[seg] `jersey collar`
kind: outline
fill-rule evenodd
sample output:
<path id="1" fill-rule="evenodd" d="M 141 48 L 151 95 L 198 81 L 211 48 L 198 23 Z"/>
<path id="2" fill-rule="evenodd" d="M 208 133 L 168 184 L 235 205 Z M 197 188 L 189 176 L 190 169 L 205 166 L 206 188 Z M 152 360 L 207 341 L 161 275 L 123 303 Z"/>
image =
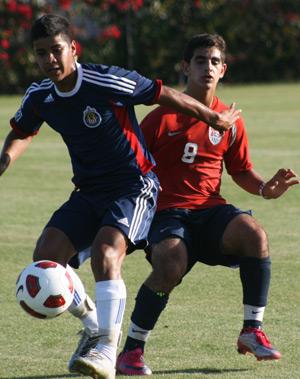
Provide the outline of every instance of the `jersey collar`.
<path id="1" fill-rule="evenodd" d="M 82 72 L 82 65 L 77 62 L 76 61 L 77 73 L 77 79 L 76 83 L 74 87 L 71 91 L 67 92 L 62 92 L 54 85 L 55 90 L 58 96 L 63 97 L 70 97 L 76 94 L 81 86 L 83 73 Z"/>

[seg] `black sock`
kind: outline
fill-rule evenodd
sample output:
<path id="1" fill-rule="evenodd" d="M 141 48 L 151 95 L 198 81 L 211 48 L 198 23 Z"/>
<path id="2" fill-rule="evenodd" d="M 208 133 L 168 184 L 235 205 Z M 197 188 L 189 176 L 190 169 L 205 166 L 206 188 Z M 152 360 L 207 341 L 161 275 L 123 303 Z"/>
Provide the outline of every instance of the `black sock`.
<path id="1" fill-rule="evenodd" d="M 268 291 L 270 283 L 271 271 L 271 261 L 269 257 L 261 259 L 249 257 L 241 258 L 240 265 L 240 276 L 243 288 L 243 303 L 259 307 L 264 307 L 267 303 Z M 243 328 L 253 327 L 254 328 L 261 328 L 262 322 L 258 320 L 244 320 Z"/>
<path id="2" fill-rule="evenodd" d="M 144 351 L 145 341 L 135 339 L 131 337 L 127 336 L 123 350 L 124 352 L 129 351 L 131 351 L 137 348 L 141 348 L 143 352 Z"/>
<path id="3" fill-rule="evenodd" d="M 243 324 L 243 328 L 250 328 L 248 327 L 257 328 L 261 328 L 262 324 L 262 322 L 257 320 L 244 320 Z"/>
<path id="4" fill-rule="evenodd" d="M 141 328 L 149 331 L 153 329 L 160 315 L 166 306 L 168 301 L 169 295 L 161 292 L 155 292 L 143 284 L 140 289 L 137 295 L 136 300 L 135 306 L 131 316 L 131 320 L 133 323 Z M 144 349 L 145 341 L 137 340 L 128 336 L 125 343 L 124 351 L 132 350 L 138 347 Z"/>
<path id="5" fill-rule="evenodd" d="M 246 304 L 261 307 L 265 306 L 267 303 L 268 292 L 270 283 L 271 273 L 271 261 L 269 257 L 261 259 L 250 257 L 246 257 L 240 259 L 240 276 L 242 284 L 243 290 L 243 303 Z"/>

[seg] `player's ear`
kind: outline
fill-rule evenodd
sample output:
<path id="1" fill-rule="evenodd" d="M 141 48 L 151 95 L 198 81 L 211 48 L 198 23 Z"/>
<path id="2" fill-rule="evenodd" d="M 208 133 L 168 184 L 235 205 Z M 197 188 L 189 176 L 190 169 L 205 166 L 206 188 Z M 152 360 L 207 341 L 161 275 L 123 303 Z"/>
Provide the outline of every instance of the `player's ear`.
<path id="1" fill-rule="evenodd" d="M 76 42 L 77 41 L 73 40 L 72 39 L 71 44 L 72 55 L 75 57 L 77 56 L 76 43 Z"/>
<path id="2" fill-rule="evenodd" d="M 226 72 L 227 68 L 227 64 L 225 63 L 224 62 L 220 76 L 220 78 L 223 78 Z"/>
<path id="3" fill-rule="evenodd" d="M 181 70 L 185 76 L 188 76 L 190 69 L 190 65 L 187 61 L 183 60 L 181 62 Z"/>

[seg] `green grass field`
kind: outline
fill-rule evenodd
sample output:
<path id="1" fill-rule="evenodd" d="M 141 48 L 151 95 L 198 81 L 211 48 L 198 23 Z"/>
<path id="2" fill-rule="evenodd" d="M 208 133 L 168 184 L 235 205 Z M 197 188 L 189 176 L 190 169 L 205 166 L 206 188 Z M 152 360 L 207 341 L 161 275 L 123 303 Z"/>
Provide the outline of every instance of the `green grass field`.
<path id="1" fill-rule="evenodd" d="M 153 371 L 153 378 L 181 378 L 248 379 L 252 378 L 295 379 L 300 378 L 300 294 L 299 287 L 300 263 L 299 220 L 300 186 L 292 188 L 283 198 L 273 201 L 267 201 L 243 192 L 225 175 L 223 181 L 223 192 L 229 201 L 244 209 L 253 209 L 255 216 L 268 232 L 273 263 L 273 272 L 268 306 L 265 313 L 264 328 L 273 343 L 282 353 L 282 359 L 277 362 L 257 362 L 253 357 L 237 355 L 235 345 L 242 323 L 241 288 L 238 271 L 219 267 L 213 268 L 198 264 L 179 287 L 175 289 L 169 303 L 150 339 L 146 349 L 146 359 Z M 0 379 L 34 379 L 77 378 L 67 372 L 67 362 L 77 344 L 81 323 L 66 313 L 55 320 L 46 321 L 35 320 L 23 312 L 15 301 L 15 282 L 20 271 L 29 263 L 36 240 L 51 214 L 67 197 L 72 188 L 70 165 L 65 146 L 59 138 L 45 125 L 28 150 L 0 179 L 0 260 Z M 219 89 L 219 96 L 226 102 L 236 101 L 246 121 L 253 161 L 257 170 L 268 180 L 280 167 L 290 167 L 300 174 L 299 84 L 283 85 L 224 86 Z M 139 250 L 127 258 L 123 270 L 123 274 L 128 290 L 127 308 L 124 320 L 123 331 L 125 336 L 136 292 L 150 269 Z M 8 121 L 16 110 L 20 99 L 16 97 L 0 97 L 0 143 L 9 130 Z M 79 273 L 92 297 L 94 289 L 89 263 L 85 263 Z M 140 119 L 149 109 L 140 106 L 138 112 Z"/>

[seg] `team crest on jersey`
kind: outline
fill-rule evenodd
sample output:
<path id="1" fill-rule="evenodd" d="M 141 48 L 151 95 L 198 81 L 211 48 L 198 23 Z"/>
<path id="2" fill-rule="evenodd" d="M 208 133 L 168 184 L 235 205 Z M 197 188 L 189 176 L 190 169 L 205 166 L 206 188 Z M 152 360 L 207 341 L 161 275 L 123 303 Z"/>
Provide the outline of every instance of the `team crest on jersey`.
<path id="1" fill-rule="evenodd" d="M 100 114 L 98 113 L 96 109 L 89 106 L 87 106 L 83 113 L 83 121 L 85 125 L 89 128 L 95 128 L 99 126 L 102 120 L 102 118 Z"/>
<path id="2" fill-rule="evenodd" d="M 209 138 L 210 142 L 214 145 L 216 145 L 222 140 L 224 133 L 216 130 L 211 127 L 209 127 Z"/>

